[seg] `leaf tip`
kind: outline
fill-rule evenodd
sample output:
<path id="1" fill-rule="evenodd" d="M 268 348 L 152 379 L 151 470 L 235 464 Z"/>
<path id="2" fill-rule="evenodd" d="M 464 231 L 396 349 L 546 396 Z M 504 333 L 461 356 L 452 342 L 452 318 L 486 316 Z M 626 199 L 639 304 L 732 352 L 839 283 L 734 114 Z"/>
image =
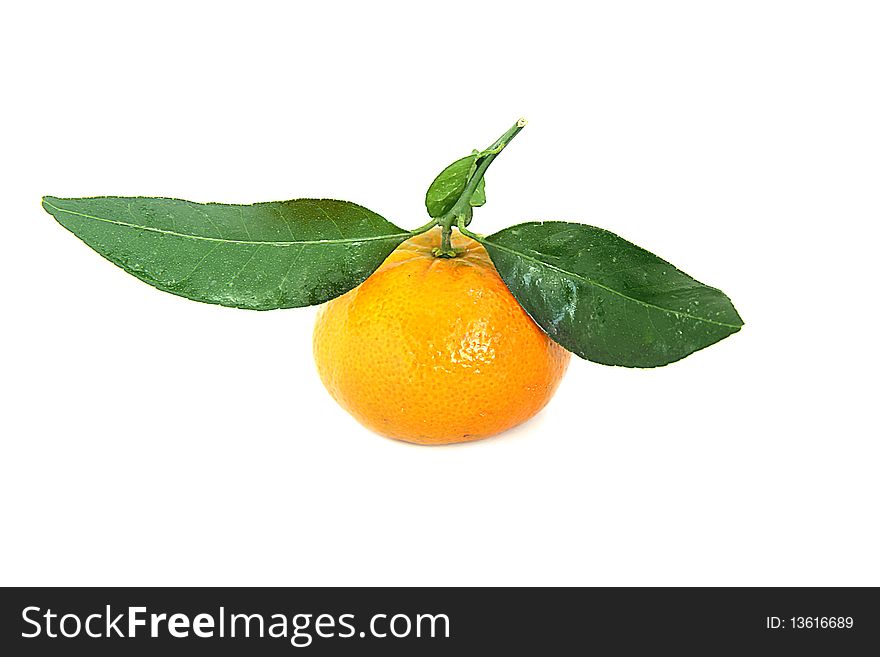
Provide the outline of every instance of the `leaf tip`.
<path id="1" fill-rule="evenodd" d="M 744 327 L 745 323 L 741 316 L 735 307 L 730 299 L 727 295 L 723 295 L 726 297 L 732 311 L 735 319 L 732 325 L 733 329 L 732 333 L 737 332 Z"/>
<path id="2" fill-rule="evenodd" d="M 56 203 L 59 199 L 55 197 L 50 196 L 42 196 L 41 201 L 41 207 L 47 212 L 51 214 L 53 209 L 57 209 L 56 207 Z"/>

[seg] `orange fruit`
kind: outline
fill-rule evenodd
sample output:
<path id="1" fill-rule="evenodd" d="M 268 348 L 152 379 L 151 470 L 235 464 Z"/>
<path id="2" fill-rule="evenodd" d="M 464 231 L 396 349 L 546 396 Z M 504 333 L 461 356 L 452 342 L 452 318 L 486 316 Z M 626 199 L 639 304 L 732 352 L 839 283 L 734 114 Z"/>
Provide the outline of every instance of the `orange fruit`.
<path id="1" fill-rule="evenodd" d="M 474 440 L 500 433 L 534 416 L 550 400 L 566 370 L 571 354 L 549 338 L 522 309 L 503 282 L 482 245 L 456 232 L 452 244 L 461 253 L 455 258 L 434 258 L 431 250 L 441 244 L 439 228 L 406 240 L 362 285 L 324 305 L 319 312 L 314 333 L 314 355 L 321 379 L 335 400 L 365 426 L 388 437 L 424 444 L 442 444 Z"/>

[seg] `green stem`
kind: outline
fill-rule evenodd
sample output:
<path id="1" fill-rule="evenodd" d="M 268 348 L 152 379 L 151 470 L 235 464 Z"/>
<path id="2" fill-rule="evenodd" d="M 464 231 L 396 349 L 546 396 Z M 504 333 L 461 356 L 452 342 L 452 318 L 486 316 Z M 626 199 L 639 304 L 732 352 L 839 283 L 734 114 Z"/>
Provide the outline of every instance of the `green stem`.
<path id="1" fill-rule="evenodd" d="M 449 252 L 453 250 L 451 242 L 451 237 L 452 229 L 444 227 L 441 233 L 441 250 L 445 252 Z"/>
<path id="2" fill-rule="evenodd" d="M 472 232 L 466 228 L 465 220 L 463 218 L 458 221 L 457 226 L 458 230 L 464 235 L 476 241 L 481 241 L 482 236 Z"/>
<path id="3" fill-rule="evenodd" d="M 417 228 L 410 231 L 409 232 L 410 235 L 415 236 L 425 232 L 437 225 L 438 221 L 437 219 L 432 219 L 432 220 L 421 226 Z"/>
<path id="4" fill-rule="evenodd" d="M 466 224 L 470 221 L 472 210 L 470 201 L 478 185 L 483 178 L 486 171 L 493 161 L 510 142 L 525 126 L 527 122 L 523 117 L 507 131 L 487 149 L 483 153 L 480 163 L 468 182 L 463 192 L 454 206 L 444 215 L 437 220 L 440 225 L 450 227 L 459 221 L 464 216 Z"/>
<path id="5" fill-rule="evenodd" d="M 432 250 L 434 257 L 453 258 L 458 255 L 458 251 L 453 246 L 451 242 L 452 229 L 451 226 L 441 226 L 441 246 Z"/>

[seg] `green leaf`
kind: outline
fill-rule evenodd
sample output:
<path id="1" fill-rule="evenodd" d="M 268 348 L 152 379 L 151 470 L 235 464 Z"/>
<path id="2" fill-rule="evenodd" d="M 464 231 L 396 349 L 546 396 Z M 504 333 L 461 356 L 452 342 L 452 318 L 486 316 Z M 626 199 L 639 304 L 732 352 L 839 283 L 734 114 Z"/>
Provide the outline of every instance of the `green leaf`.
<path id="1" fill-rule="evenodd" d="M 481 207 L 486 203 L 485 184 L 485 176 L 479 180 L 469 201 L 470 207 Z M 472 177 L 480 163 L 481 158 L 487 154 L 475 149 L 471 152 L 475 159 L 474 160 L 469 173 L 468 178 Z"/>
<path id="2" fill-rule="evenodd" d="M 434 218 L 438 218 L 449 212 L 461 196 L 474 169 L 479 153 L 474 153 L 458 160 L 449 165 L 436 177 L 427 190 L 425 202 L 429 215 Z"/>
<path id="3" fill-rule="evenodd" d="M 740 329 L 743 323 L 728 297 L 719 290 L 702 284 L 651 253 L 606 230 L 590 226 L 564 222 L 532 222 L 511 227 L 478 240 L 485 246 L 502 278 L 523 307 L 551 338 L 579 356 L 599 363 L 632 367 L 654 367 L 668 364 L 719 341 Z"/>
<path id="4" fill-rule="evenodd" d="M 368 209 L 346 201 L 302 199 L 249 205 L 203 204 L 174 199 L 134 197 L 104 197 L 75 199 L 43 198 L 43 207 L 65 227 L 103 256 L 153 287 L 194 300 L 238 308 L 264 310 L 315 305 L 336 297 L 363 282 L 401 242 L 411 235 Z"/>
<path id="5" fill-rule="evenodd" d="M 470 205 L 473 207 L 480 207 L 486 203 L 485 186 L 485 178 L 482 178 L 477 185 L 470 200 Z"/>
<path id="6" fill-rule="evenodd" d="M 425 202 L 429 215 L 434 218 L 441 217 L 451 210 L 461 196 L 483 157 L 488 153 L 474 150 L 472 154 L 456 161 L 443 170 L 433 181 L 426 194 Z M 485 178 L 478 183 L 469 202 L 472 207 L 478 207 L 484 205 L 486 201 L 485 190 Z"/>

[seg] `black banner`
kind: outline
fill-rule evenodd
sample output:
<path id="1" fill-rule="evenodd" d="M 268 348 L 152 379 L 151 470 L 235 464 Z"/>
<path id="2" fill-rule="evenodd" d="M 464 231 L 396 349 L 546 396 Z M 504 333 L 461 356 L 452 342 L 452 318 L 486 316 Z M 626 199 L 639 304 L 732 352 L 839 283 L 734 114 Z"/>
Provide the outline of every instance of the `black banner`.
<path id="1" fill-rule="evenodd" d="M 754 654 L 867 654 L 880 648 L 880 597 L 876 588 L 807 588 L 625 588 L 621 589 L 583 588 L 196 588 L 8 588 L 2 590 L 0 655 L 103 655 L 160 654 L 164 656 L 201 654 L 238 655 L 354 655 L 378 653 L 385 655 L 453 655 L 489 650 L 493 654 L 574 654 L 600 649 L 607 654 L 635 654 L 648 648 L 675 655 L 712 655 L 739 649 Z"/>

